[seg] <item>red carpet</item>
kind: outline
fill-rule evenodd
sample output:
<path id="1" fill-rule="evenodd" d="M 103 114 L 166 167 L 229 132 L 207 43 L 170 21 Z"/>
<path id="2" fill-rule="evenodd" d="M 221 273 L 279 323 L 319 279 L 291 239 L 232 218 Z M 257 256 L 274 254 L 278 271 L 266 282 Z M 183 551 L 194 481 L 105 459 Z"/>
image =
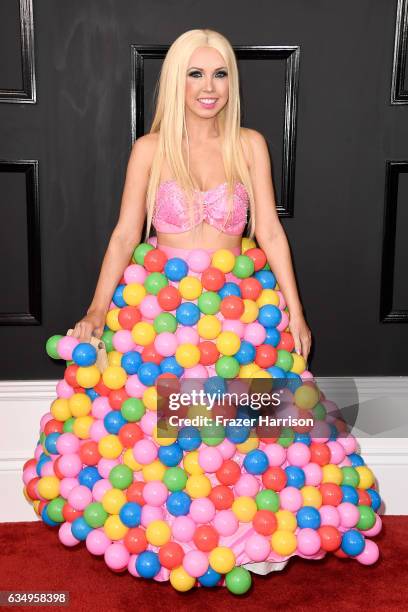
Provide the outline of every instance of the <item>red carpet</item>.
<path id="1" fill-rule="evenodd" d="M 92 556 L 82 543 L 77 549 L 67 549 L 59 542 L 56 530 L 40 522 L 0 523 L 0 590 L 70 591 L 70 605 L 66 609 L 74 611 L 160 611 L 186 610 L 199 612 L 233 607 L 235 612 L 243 610 L 313 610 L 317 612 L 331 606 L 336 610 L 382 610 L 408 610 L 408 516 L 385 516 L 383 531 L 376 539 L 381 551 L 381 558 L 374 566 L 366 567 L 353 560 L 342 560 L 331 556 L 319 561 L 306 561 L 297 557 L 292 559 L 284 570 L 264 577 L 254 575 L 252 589 L 245 596 L 233 596 L 224 586 L 212 589 L 196 588 L 184 594 L 176 592 L 170 584 L 144 580 L 132 577 L 129 573 L 115 574 L 107 568 L 103 559 Z M 15 607 L 11 609 L 38 610 L 42 608 L 32 606 L 28 608 Z"/>

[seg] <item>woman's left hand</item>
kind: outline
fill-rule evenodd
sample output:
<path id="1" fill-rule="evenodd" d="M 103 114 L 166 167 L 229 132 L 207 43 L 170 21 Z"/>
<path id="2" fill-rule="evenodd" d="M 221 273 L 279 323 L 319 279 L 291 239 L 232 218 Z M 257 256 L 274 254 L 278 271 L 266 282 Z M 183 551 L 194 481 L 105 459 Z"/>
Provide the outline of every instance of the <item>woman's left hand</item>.
<path id="1" fill-rule="evenodd" d="M 306 362 L 310 351 L 311 343 L 311 332 L 304 318 L 303 314 L 299 313 L 300 314 L 289 314 L 289 328 L 293 336 L 295 343 L 295 350 L 298 354 L 302 354 Z"/>

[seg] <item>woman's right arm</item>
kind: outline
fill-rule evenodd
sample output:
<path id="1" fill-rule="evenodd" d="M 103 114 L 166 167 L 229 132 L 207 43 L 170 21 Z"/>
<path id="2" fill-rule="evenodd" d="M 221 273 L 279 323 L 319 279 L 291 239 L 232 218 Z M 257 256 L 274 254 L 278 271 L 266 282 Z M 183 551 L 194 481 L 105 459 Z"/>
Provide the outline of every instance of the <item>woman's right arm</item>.
<path id="1" fill-rule="evenodd" d="M 139 243 L 146 213 L 146 195 L 150 169 L 154 154 L 157 138 L 157 134 L 148 134 L 137 139 L 132 148 L 128 163 L 125 182 L 121 202 L 119 218 L 111 236 L 103 261 L 94 296 L 85 317 L 76 323 L 72 335 L 84 341 L 89 341 L 92 334 L 98 337 L 102 335 L 106 317 L 114 292 L 126 266 L 129 262 L 135 246 Z"/>

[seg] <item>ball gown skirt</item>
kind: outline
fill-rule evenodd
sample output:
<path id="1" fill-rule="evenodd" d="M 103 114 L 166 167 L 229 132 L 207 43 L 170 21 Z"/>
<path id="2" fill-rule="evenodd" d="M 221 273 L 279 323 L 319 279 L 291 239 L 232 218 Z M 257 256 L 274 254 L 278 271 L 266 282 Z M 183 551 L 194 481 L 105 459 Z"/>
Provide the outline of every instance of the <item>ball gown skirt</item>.
<path id="1" fill-rule="evenodd" d="M 56 528 L 60 542 L 68 547 L 85 545 L 91 554 L 102 556 L 110 570 L 170 583 L 177 590 L 224 585 L 234 594 L 243 594 L 251 587 L 251 571 L 264 574 L 283 567 L 293 555 L 316 560 L 330 553 L 342 558 L 349 557 L 369 566 L 377 561 L 380 552 L 373 538 L 381 531 L 380 499 L 374 475 L 358 451 L 356 439 L 348 431 L 335 406 L 318 387 L 302 355 L 296 354 L 286 302 L 261 248 L 245 237 L 236 249 L 185 249 L 158 245 L 155 237 L 138 245 L 114 292 L 102 337 L 108 358 L 105 369 L 96 366 L 97 351 L 92 344 L 58 333 L 47 340 L 46 350 L 50 357 L 67 361 L 64 376 L 56 385 L 56 396 L 41 420 L 38 444 L 23 469 L 24 495 L 45 523 Z M 203 389 L 222 390 L 246 381 L 280 387 L 284 414 L 307 416 L 311 419 L 270 430 L 225 421 L 214 429 L 187 424 L 162 437 L 158 430 L 161 390 L 170 380 L 182 389 L 189 380 L 200 381 Z M 183 414 L 192 417 L 203 414 L 203 406 L 188 405 Z M 254 412 L 251 406 L 237 405 L 235 414 L 242 417 Z"/>

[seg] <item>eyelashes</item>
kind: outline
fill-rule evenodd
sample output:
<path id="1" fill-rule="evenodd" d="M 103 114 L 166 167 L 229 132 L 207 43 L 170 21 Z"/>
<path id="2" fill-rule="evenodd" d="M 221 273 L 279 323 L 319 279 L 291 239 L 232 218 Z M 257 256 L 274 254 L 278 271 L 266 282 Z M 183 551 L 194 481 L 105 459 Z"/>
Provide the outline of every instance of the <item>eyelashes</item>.
<path id="1" fill-rule="evenodd" d="M 188 76 L 190 76 L 194 78 L 197 78 L 197 75 L 200 76 L 203 74 L 200 71 L 196 70 L 188 74 Z M 221 70 L 217 72 L 216 75 L 221 75 L 221 79 L 229 75 L 228 74 L 225 70 Z"/>

